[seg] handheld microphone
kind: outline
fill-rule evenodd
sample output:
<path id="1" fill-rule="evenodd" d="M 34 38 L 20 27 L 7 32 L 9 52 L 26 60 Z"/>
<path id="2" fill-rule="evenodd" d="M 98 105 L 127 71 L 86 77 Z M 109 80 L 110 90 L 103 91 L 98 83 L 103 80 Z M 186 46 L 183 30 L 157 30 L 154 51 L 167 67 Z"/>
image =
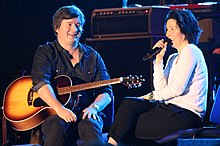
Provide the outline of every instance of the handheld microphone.
<path id="1" fill-rule="evenodd" d="M 157 55 L 162 49 L 161 47 L 155 47 L 155 48 L 149 51 L 142 59 L 144 61 L 148 60 Z M 166 41 L 169 45 L 171 42 L 171 40 L 170 39 L 166 37 L 165 39 L 164 37 L 164 44 Z"/>

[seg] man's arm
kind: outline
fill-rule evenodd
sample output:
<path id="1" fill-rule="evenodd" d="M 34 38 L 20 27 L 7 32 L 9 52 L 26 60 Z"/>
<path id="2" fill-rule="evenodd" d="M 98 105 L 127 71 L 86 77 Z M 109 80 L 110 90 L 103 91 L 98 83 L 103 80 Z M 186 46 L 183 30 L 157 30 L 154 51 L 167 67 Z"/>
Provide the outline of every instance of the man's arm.
<path id="1" fill-rule="evenodd" d="M 98 95 L 94 102 L 89 106 L 98 105 L 99 107 L 99 111 L 101 111 L 111 102 L 111 98 L 109 94 L 108 93 L 105 93 Z"/>
<path id="2" fill-rule="evenodd" d="M 82 119 L 85 119 L 86 117 L 91 118 L 91 117 L 96 120 L 96 118 L 99 122 L 99 118 L 97 114 L 97 113 L 101 111 L 111 102 L 111 98 L 109 94 L 107 93 L 101 93 L 103 94 L 99 94 L 95 100 L 90 106 L 83 110 L 83 114 Z M 98 107 L 98 108 L 96 107 L 97 105 Z"/>
<path id="3" fill-rule="evenodd" d="M 52 88 L 49 84 L 46 84 L 42 86 L 37 92 L 38 94 L 44 102 L 45 102 L 51 107 L 55 110 L 59 117 L 60 117 L 67 122 L 71 122 L 74 121 L 74 123 L 77 119 L 76 115 L 69 109 L 64 107 L 57 99 L 55 94 Z"/>

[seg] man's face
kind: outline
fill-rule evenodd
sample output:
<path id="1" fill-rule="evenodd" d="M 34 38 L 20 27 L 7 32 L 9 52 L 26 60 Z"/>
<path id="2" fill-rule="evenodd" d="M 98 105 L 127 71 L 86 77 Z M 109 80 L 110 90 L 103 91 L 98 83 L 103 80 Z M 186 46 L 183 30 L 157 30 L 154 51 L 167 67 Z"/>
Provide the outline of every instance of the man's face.
<path id="1" fill-rule="evenodd" d="M 71 19 L 66 19 L 62 20 L 60 27 L 56 29 L 58 41 L 62 44 L 66 46 L 66 45 L 70 45 L 73 46 L 77 45 L 81 36 L 82 30 L 82 26 L 79 20 L 79 18 L 73 18 Z"/>

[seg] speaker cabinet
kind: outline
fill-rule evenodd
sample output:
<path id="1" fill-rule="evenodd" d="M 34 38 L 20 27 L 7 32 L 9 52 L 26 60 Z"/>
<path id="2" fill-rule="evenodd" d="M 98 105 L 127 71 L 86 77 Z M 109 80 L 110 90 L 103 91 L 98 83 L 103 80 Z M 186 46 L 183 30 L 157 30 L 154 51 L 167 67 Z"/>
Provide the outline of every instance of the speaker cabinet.
<path id="1" fill-rule="evenodd" d="M 153 89 L 152 84 L 152 59 L 144 62 L 142 58 L 152 47 L 153 44 L 158 40 L 162 38 L 161 36 L 131 36 L 127 37 L 123 37 L 101 38 L 87 38 L 84 43 L 94 48 L 98 52 L 99 52 L 103 59 L 110 74 L 111 78 L 121 77 L 125 77 L 129 75 L 142 75 L 145 80 L 140 88 L 136 88 L 128 89 L 127 87 L 120 84 L 112 85 L 115 97 L 116 105 L 120 103 L 121 99 L 122 99 L 126 96 L 139 96 L 145 94 L 149 92 Z"/>
<path id="2" fill-rule="evenodd" d="M 220 40 L 220 18 L 217 18 L 219 19 L 212 17 L 214 18 L 207 18 L 199 20 L 199 24 L 201 28 L 203 31 L 200 38 L 199 42 L 202 43 L 206 43 L 219 44 Z"/>

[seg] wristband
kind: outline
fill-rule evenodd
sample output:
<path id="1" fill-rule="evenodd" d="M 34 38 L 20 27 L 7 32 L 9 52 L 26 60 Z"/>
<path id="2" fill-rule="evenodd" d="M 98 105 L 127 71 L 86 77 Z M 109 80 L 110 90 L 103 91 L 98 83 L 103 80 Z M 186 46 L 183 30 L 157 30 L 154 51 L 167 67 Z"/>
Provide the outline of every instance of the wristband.
<path id="1" fill-rule="evenodd" d="M 92 106 L 98 113 L 99 109 L 99 105 L 97 104 L 92 105 Z"/>

